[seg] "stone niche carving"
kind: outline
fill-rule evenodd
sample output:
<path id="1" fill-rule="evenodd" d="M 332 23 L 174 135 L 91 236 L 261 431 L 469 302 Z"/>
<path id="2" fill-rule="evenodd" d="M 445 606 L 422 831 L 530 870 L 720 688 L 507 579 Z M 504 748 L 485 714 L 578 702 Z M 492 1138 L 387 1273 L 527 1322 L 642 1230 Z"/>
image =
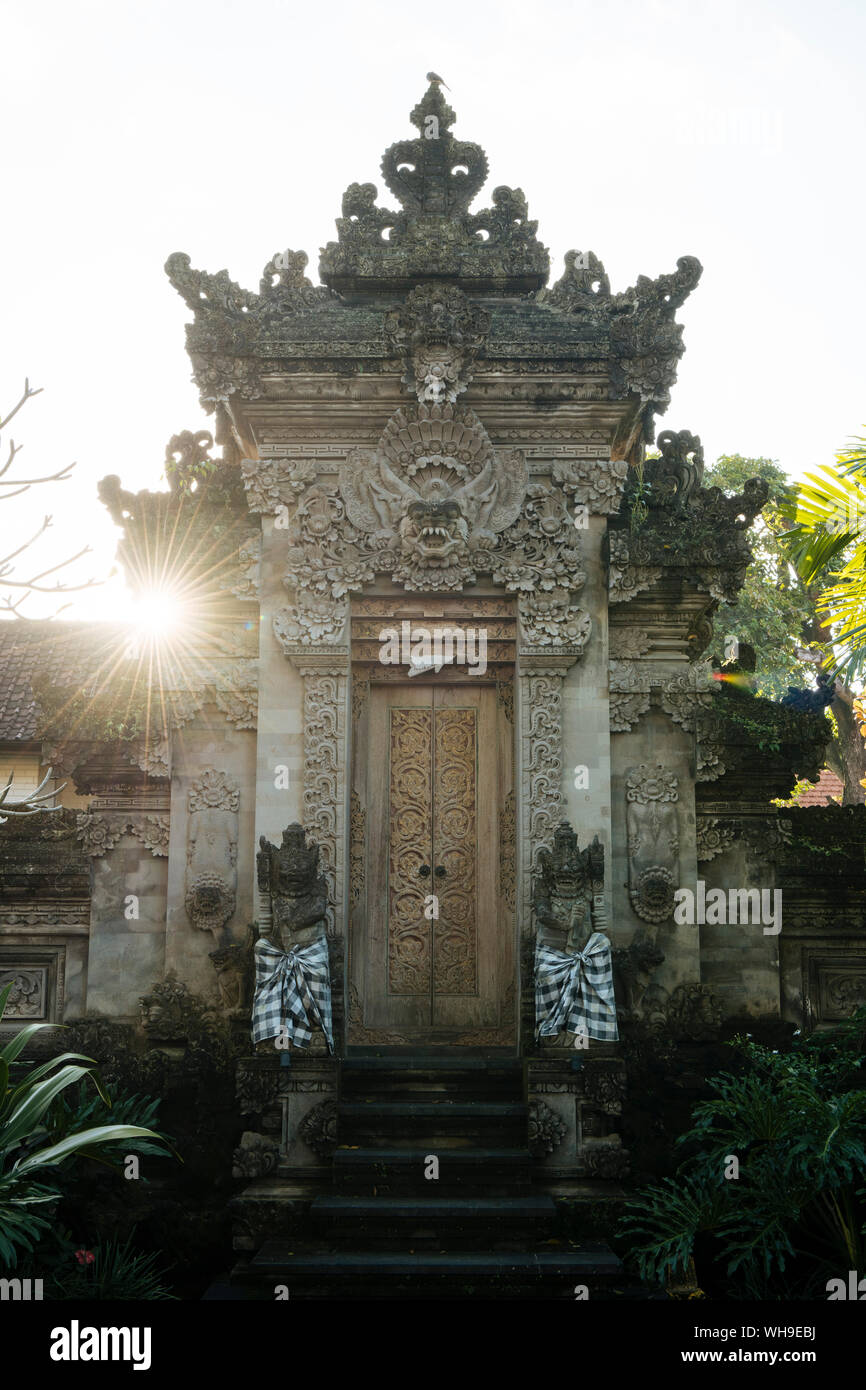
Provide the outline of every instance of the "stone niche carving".
<path id="1" fill-rule="evenodd" d="M 313 843 L 307 846 L 304 826 L 294 823 L 283 832 L 281 845 L 277 847 L 262 836 L 257 857 L 257 875 L 259 891 L 269 899 L 272 926 L 267 934 L 273 945 L 287 951 L 325 937 L 325 925 L 327 910 L 327 887 L 324 875 L 319 874 L 319 846 Z"/>
<path id="2" fill-rule="evenodd" d="M 597 836 L 585 850 L 579 851 L 577 836 L 568 822 L 562 821 L 554 835 L 552 852 L 542 848 L 538 854 L 538 876 L 534 887 L 533 905 L 537 927 L 537 938 L 541 945 L 561 951 L 576 952 L 584 948 L 593 932 L 605 930 L 604 884 L 604 850 Z"/>
<path id="3" fill-rule="evenodd" d="M 190 921 L 197 929 L 211 932 L 217 948 L 228 946 L 232 940 L 225 927 L 235 912 L 237 889 L 237 856 L 239 791 L 237 782 L 228 774 L 208 766 L 191 785 L 188 798 L 188 820 L 185 907 Z"/>
<path id="4" fill-rule="evenodd" d="M 673 913 L 675 892 L 679 881 L 679 832 L 677 810 L 678 778 L 660 763 L 645 763 L 628 770 L 626 777 L 629 892 L 632 909 L 643 921 L 656 925 L 669 919 Z"/>

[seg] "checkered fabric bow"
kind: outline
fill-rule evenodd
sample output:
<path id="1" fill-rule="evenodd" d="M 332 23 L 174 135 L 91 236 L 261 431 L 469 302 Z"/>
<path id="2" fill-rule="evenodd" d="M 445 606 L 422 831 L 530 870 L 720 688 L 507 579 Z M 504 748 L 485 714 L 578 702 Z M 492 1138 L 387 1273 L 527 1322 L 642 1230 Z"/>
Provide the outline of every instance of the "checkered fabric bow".
<path id="1" fill-rule="evenodd" d="M 582 952 L 571 954 L 537 943 L 535 962 L 536 1036 L 554 1036 L 562 1032 L 583 1033 L 599 1041 L 617 1041 L 618 1035 L 610 941 L 603 933 L 594 932 Z"/>
<path id="2" fill-rule="evenodd" d="M 255 945 L 256 983 L 252 1014 L 252 1040 L 257 1043 L 285 1033 L 290 1043 L 301 1048 L 309 1047 L 314 1027 L 322 1028 L 330 1053 L 334 1052 L 328 950 L 325 940 L 316 941 L 307 946 L 284 952 L 260 938 Z"/>

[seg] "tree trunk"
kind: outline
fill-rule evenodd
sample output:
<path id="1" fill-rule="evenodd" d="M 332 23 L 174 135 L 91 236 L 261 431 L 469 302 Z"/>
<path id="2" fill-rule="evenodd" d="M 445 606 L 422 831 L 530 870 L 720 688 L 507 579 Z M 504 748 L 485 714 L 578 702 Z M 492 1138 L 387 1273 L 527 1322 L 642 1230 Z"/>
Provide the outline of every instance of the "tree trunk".
<path id="1" fill-rule="evenodd" d="M 859 720 L 853 709 L 854 692 L 837 680 L 835 697 L 830 708 L 837 722 L 838 738 L 834 739 L 828 750 L 827 761 L 843 782 L 843 805 L 863 804 L 866 791 L 859 781 L 866 776 L 866 742 L 859 731 Z"/>

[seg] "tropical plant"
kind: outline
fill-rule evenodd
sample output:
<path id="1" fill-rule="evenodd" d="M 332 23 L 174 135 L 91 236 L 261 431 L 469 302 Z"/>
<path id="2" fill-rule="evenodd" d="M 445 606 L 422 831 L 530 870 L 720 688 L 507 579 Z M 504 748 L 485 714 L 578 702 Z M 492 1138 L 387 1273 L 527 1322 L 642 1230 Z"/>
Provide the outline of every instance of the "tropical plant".
<path id="1" fill-rule="evenodd" d="M 27 1070 L 25 1076 L 13 1078 L 12 1070 L 24 1048 L 40 1029 L 53 1025 L 32 1022 L 23 1028 L 0 1049 L 0 1261 L 15 1267 L 20 1250 L 30 1251 L 51 1225 L 43 1212 L 60 1197 L 58 1185 L 50 1181 L 51 1170 L 76 1155 L 95 1157 L 95 1149 L 121 1141 L 133 1148 L 142 1141 L 167 1142 L 152 1130 L 135 1124 L 107 1124 L 65 1134 L 52 1142 L 47 1119 L 48 1112 L 65 1090 L 87 1079 L 92 1081 L 104 1104 L 111 1108 L 111 1101 L 103 1087 L 92 1059 L 69 1051 Z M 12 987 L 10 983 L 0 993 L 0 1015 L 2 1019 Z"/>
<path id="2" fill-rule="evenodd" d="M 805 584 L 822 583 L 818 606 L 831 630 L 835 653 L 833 671 L 843 673 L 849 683 L 862 679 L 866 671 L 866 438 L 856 438 L 836 455 L 836 465 L 823 465 L 817 472 L 806 474 L 806 482 L 799 488 L 795 505 L 789 503 L 782 512 L 794 525 L 782 536 L 792 564 Z"/>
<path id="3" fill-rule="evenodd" d="M 657 1283 L 683 1272 L 694 1257 L 702 1285 L 720 1278 L 728 1296 L 772 1297 L 784 1289 L 786 1296 L 809 1296 L 821 1279 L 866 1264 L 862 1176 L 866 1168 L 866 1096 L 857 1048 L 862 1046 L 866 1009 L 844 1030 L 818 1044 L 803 1040 L 789 1053 L 778 1053 L 741 1038 L 733 1043 L 746 1067 L 740 1074 L 722 1073 L 708 1083 L 716 1095 L 694 1108 L 692 1127 L 677 1141 L 690 1153 L 673 1178 L 646 1187 L 628 1204 L 621 1229 L 641 1276 Z"/>
<path id="4" fill-rule="evenodd" d="M 132 1250 L 133 1231 L 124 1242 L 114 1239 L 90 1249 L 80 1248 L 74 1251 L 69 1241 L 62 1266 L 56 1267 L 46 1291 L 52 1299 L 79 1300 L 165 1301 L 174 1298 L 163 1282 L 164 1276 L 155 1266 L 158 1256 L 154 1253 L 143 1253 Z"/>

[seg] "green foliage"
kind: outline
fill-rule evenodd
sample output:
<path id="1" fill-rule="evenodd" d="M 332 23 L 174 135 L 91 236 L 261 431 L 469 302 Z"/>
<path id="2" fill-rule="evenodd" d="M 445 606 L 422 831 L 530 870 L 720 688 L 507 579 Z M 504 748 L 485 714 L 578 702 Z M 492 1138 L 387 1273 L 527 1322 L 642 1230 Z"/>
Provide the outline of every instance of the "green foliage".
<path id="1" fill-rule="evenodd" d="M 769 500 L 748 531 L 754 556 L 736 603 L 722 603 L 713 621 L 720 653 L 725 635 L 732 634 L 742 643 L 748 643 L 756 650 L 756 693 L 776 700 L 785 695 L 789 685 L 811 685 L 816 667 L 797 658 L 796 646 L 820 647 L 815 598 L 793 571 L 780 537 L 788 527 L 782 510 L 796 504 L 796 488 L 773 460 L 736 455 L 722 455 L 704 475 L 704 486 L 719 486 L 728 496 L 740 493 L 749 477 L 760 477 L 769 483 Z"/>
<path id="2" fill-rule="evenodd" d="M 857 438 L 836 455 L 836 465 L 823 465 L 816 473 L 808 473 L 794 504 L 788 504 L 782 511 L 793 524 L 783 537 L 790 559 L 803 583 L 820 587 L 818 609 L 831 628 L 836 653 L 834 670 L 843 673 L 849 683 L 866 675 L 866 438 Z"/>
<path id="3" fill-rule="evenodd" d="M 92 1156 L 97 1147 L 123 1142 L 126 1147 L 134 1147 L 141 1140 L 163 1142 L 152 1130 L 132 1124 L 97 1125 L 51 1135 L 51 1113 L 63 1092 L 87 1079 L 92 1081 L 103 1103 L 112 1106 L 90 1059 L 78 1053 L 66 1053 L 27 1070 L 23 1077 L 12 1076 L 17 1060 L 29 1040 L 48 1024 L 30 1024 L 9 1040 L 0 1051 L 0 1260 L 14 1268 L 19 1251 L 31 1251 L 49 1226 L 46 1215 L 32 1210 L 58 1200 L 59 1188 L 41 1181 L 42 1170 L 51 1170 L 75 1155 Z M 0 1020 L 4 1012 L 12 985 L 0 992 Z"/>
<path id="4" fill-rule="evenodd" d="M 111 1240 L 103 1244 L 96 1244 L 92 1250 L 73 1250 L 73 1242 L 66 1240 L 63 1263 L 55 1261 L 55 1268 L 46 1290 L 48 1297 L 60 1300 L 77 1300 L 166 1301 L 173 1298 L 165 1286 L 163 1273 L 156 1269 L 157 1254 L 136 1252 L 132 1249 L 133 1231 L 125 1241 Z"/>
<path id="5" fill-rule="evenodd" d="M 647 1187 L 628 1205 L 621 1228 L 642 1277 L 658 1283 L 682 1271 L 694 1256 L 702 1284 L 721 1266 L 727 1296 L 772 1297 L 781 1283 L 807 1297 L 819 1280 L 864 1263 L 862 1175 L 866 1167 L 866 1090 L 861 1065 L 866 1019 L 865 1008 L 843 1028 L 815 1039 L 801 1039 L 788 1054 L 773 1051 L 742 1038 L 733 1041 L 743 1070 L 714 1077 L 709 1084 L 715 1095 L 693 1109 L 692 1126 L 678 1141 L 690 1155 L 673 1177 Z M 732 1155 L 739 1159 L 739 1177 L 724 1177 Z"/>
<path id="6" fill-rule="evenodd" d="M 83 1082 L 76 1090 L 70 1087 L 67 1093 L 59 1097 L 46 1118 L 48 1131 L 52 1140 L 63 1138 L 70 1133 L 79 1132 L 98 1122 L 104 1106 L 101 1098 L 88 1092 Z M 120 1092 L 113 1086 L 111 1099 L 112 1119 L 117 1124 L 136 1124 L 152 1130 L 157 1124 L 160 1099 L 143 1095 Z M 122 1145 L 105 1144 L 100 1155 L 104 1161 L 119 1165 L 132 1147 L 137 1153 L 161 1157 L 167 1156 L 163 1139 L 149 1140 L 141 1138 L 133 1144 L 126 1142 Z"/>

